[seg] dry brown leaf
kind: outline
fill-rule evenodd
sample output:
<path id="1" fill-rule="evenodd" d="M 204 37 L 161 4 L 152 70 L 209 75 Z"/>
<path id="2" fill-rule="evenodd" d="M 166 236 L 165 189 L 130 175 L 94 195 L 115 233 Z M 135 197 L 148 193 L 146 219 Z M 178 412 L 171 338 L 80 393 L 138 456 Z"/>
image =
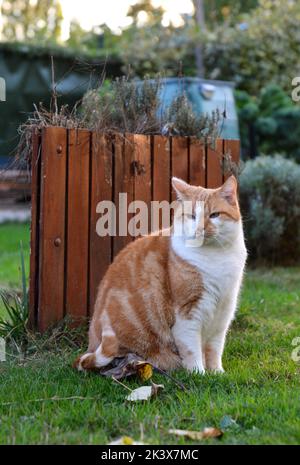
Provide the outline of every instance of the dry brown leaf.
<path id="1" fill-rule="evenodd" d="M 109 365 L 100 369 L 99 372 L 102 376 L 112 377 L 118 380 L 120 380 L 134 375 L 138 375 L 143 381 L 147 380 L 151 378 L 153 374 L 153 369 L 152 365 L 148 362 L 143 360 L 139 357 L 133 353 L 129 353 L 124 357 L 118 357 L 113 360 Z"/>
<path id="2" fill-rule="evenodd" d="M 159 384 L 159 385 L 154 383 L 154 382 L 151 381 L 152 387 L 151 385 L 152 391 L 152 396 L 156 396 L 160 390 L 164 389 L 164 385 Z"/>
<path id="3" fill-rule="evenodd" d="M 137 372 L 140 378 L 144 381 L 146 381 L 152 377 L 153 373 L 153 369 L 152 365 L 147 362 L 137 362 L 136 366 L 137 368 Z"/>
<path id="4" fill-rule="evenodd" d="M 168 432 L 177 436 L 185 437 L 194 440 L 200 440 L 210 438 L 216 438 L 220 437 L 224 434 L 223 433 L 220 429 L 212 427 L 207 427 L 200 431 L 195 431 L 176 429 L 170 429 Z"/>
<path id="5" fill-rule="evenodd" d="M 126 400 L 134 402 L 139 401 L 143 401 L 151 399 L 151 397 L 156 396 L 159 390 L 163 389 L 165 387 L 162 385 L 157 385 L 153 383 L 152 384 L 151 386 L 143 386 L 132 391 L 126 398 Z"/>

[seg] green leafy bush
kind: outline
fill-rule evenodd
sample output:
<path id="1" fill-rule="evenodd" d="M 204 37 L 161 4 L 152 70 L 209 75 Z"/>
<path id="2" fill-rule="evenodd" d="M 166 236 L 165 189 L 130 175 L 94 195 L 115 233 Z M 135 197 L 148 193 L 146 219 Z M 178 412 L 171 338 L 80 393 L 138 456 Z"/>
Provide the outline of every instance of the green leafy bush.
<path id="1" fill-rule="evenodd" d="M 245 231 L 248 249 L 250 253 L 250 259 L 253 259 L 270 263 L 280 263 L 285 264 L 299 262 L 300 258 L 300 166 L 293 161 L 278 155 L 272 156 L 261 156 L 246 162 L 240 178 L 240 201 L 243 214 Z"/>
<path id="2" fill-rule="evenodd" d="M 290 97 L 282 88 L 274 84 L 270 84 L 262 89 L 257 97 L 251 97 L 246 91 L 236 91 L 236 99 L 238 110 L 243 153 L 245 157 L 253 156 L 257 153 L 280 153 L 290 158 L 300 161 L 300 150 L 299 146 L 300 132 L 300 108 L 293 103 Z M 252 137 L 252 147 L 251 144 L 251 135 Z"/>
<path id="3" fill-rule="evenodd" d="M 218 79 L 233 80 L 239 89 L 246 90 L 252 95 L 256 95 L 268 83 L 276 83 L 288 92 L 291 90 L 291 78 L 299 75 L 300 69 L 299 57 L 300 49 L 300 30 L 299 26 L 300 16 L 300 2 L 293 0 L 288 1 L 280 0 L 260 0 L 258 7 L 241 17 L 239 22 L 230 27 L 225 23 L 212 31 L 206 36 L 205 57 L 205 62 L 208 73 L 207 77 Z"/>

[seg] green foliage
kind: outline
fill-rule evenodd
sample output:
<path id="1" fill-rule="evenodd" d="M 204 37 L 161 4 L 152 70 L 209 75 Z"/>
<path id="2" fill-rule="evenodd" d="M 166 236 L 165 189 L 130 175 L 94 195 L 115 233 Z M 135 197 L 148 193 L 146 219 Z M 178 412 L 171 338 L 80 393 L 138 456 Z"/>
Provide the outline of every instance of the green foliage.
<path id="1" fill-rule="evenodd" d="M 2 5 L 0 13 L 2 17 L 3 24 L 1 33 L 3 38 L 9 41 L 23 41 L 43 43 L 51 42 L 53 43 L 59 40 L 61 32 L 62 13 L 59 1 L 55 0 L 38 0 L 34 2 L 19 0 L 6 0 Z"/>
<path id="2" fill-rule="evenodd" d="M 19 288 L 21 280 L 20 269 L 20 242 L 24 243 L 24 251 L 25 263 L 28 264 L 29 254 L 30 226 L 28 223 L 6 223 L 0 225 L 0 287 L 5 288 Z M 0 316 L 1 314 L 1 304 L 0 306 Z M 25 269 L 28 273 L 28 268 Z"/>
<path id="3" fill-rule="evenodd" d="M 24 256 L 22 242 L 21 244 L 20 252 L 21 262 L 22 292 L 21 290 L 20 296 L 17 292 L 7 291 L 0 291 L 0 297 L 6 313 L 0 317 L 0 337 L 1 337 L 7 340 L 12 340 L 17 343 L 24 344 L 26 343 L 27 335 L 27 326 L 29 314 L 28 292 L 27 292 L 25 268 Z"/>
<path id="4" fill-rule="evenodd" d="M 300 150 L 299 146 L 300 130 L 300 108 L 293 103 L 291 99 L 281 87 L 270 84 L 262 89 L 257 97 L 251 97 L 246 91 L 240 91 L 236 92 L 236 100 L 238 108 L 242 145 L 244 155 L 248 156 L 250 151 L 249 142 L 249 129 L 252 128 L 255 134 L 257 148 L 259 153 L 281 153 L 300 162 Z"/>
<path id="5" fill-rule="evenodd" d="M 219 26 L 206 37 L 205 61 L 209 76 L 215 78 L 233 80 L 240 89 L 247 90 L 251 95 L 255 95 L 265 86 L 269 83 L 276 83 L 289 92 L 291 87 L 291 78 L 300 74 L 299 56 L 300 52 L 300 31 L 299 27 L 300 15 L 300 2 L 293 0 L 287 2 L 283 0 L 260 0 L 258 7 L 242 17 L 239 24 L 235 24 L 229 28 L 227 24 Z"/>
<path id="6" fill-rule="evenodd" d="M 250 252 L 250 258 L 271 263 L 294 263 L 300 261 L 300 166 L 293 161 L 278 155 L 273 157 L 267 156 L 258 157 L 254 160 L 247 161 L 240 177 L 240 198 L 242 210 L 244 217 L 244 223 L 248 248 Z"/>
<path id="7" fill-rule="evenodd" d="M 122 31 L 118 45 L 119 54 L 124 64 L 123 70 L 126 74 L 129 70 L 137 76 L 143 76 L 146 74 L 162 72 L 169 76 L 173 76 L 177 74 L 180 67 L 180 63 L 183 62 L 185 72 L 190 75 L 195 73 L 194 56 L 194 52 L 192 44 L 192 39 L 194 27 L 194 22 L 192 18 L 185 17 L 182 26 L 175 27 L 170 23 L 167 28 L 162 25 L 164 14 L 164 10 L 160 7 L 154 8 L 150 0 L 142 0 L 128 10 L 128 15 L 132 20 L 132 25 Z M 140 12 L 146 13 L 147 19 L 145 23 L 140 23 L 139 16 Z M 186 57 L 193 57 L 191 60 Z"/>
<path id="8" fill-rule="evenodd" d="M 206 23 L 212 28 L 217 23 L 235 24 L 237 20 L 241 14 L 246 13 L 250 11 L 258 5 L 258 0 L 245 0 L 241 1 L 231 0 L 203 0 L 204 6 Z"/>
<path id="9" fill-rule="evenodd" d="M 236 24 L 237 19 L 241 14 L 249 11 L 257 5 L 257 0 L 249 0 L 242 2 L 220 0 L 212 2 L 208 0 L 204 0 L 205 18 L 208 32 L 200 30 L 195 18 L 195 14 L 189 15 L 181 15 L 182 24 L 175 27 L 171 22 L 166 28 L 164 21 L 165 10 L 161 7 L 153 7 L 151 0 L 141 0 L 129 9 L 128 15 L 132 20 L 131 26 L 122 31 L 118 45 L 119 54 L 125 65 L 123 71 L 127 72 L 129 66 L 137 76 L 142 76 L 146 73 L 163 72 L 170 77 L 177 74 L 181 63 L 186 74 L 190 76 L 196 75 L 195 50 L 198 45 L 206 42 L 215 44 L 214 36 L 211 32 L 220 22 L 226 29 L 231 24 Z M 146 21 L 142 24 L 139 19 L 139 12 L 147 15 Z M 208 67 L 208 73 L 215 73 L 215 65 L 212 70 Z M 206 65 L 210 64 L 208 59 Z"/>

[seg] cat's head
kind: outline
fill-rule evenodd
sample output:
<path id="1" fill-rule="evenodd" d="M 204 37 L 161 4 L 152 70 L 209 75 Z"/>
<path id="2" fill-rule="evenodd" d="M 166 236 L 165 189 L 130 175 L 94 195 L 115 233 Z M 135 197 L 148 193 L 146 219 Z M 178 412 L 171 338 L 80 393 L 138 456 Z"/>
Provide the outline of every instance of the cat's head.
<path id="1" fill-rule="evenodd" d="M 241 216 L 238 202 L 237 191 L 237 183 L 236 179 L 232 174 L 221 187 L 214 189 L 208 189 L 198 186 L 193 186 L 188 184 L 182 180 L 177 178 L 172 178 L 172 184 L 174 189 L 181 204 L 187 205 L 187 208 L 183 207 L 182 212 L 174 216 L 174 225 L 175 229 L 180 230 L 179 224 L 184 222 L 183 234 L 191 237 L 196 234 L 198 238 L 202 238 L 202 244 L 215 244 L 224 245 L 232 243 L 240 233 L 241 229 Z"/>

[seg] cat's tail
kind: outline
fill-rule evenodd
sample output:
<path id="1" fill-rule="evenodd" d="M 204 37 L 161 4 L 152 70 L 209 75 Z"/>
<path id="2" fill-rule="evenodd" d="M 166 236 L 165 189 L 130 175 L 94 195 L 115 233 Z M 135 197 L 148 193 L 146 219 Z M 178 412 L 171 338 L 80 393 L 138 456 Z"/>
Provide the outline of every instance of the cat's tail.
<path id="1" fill-rule="evenodd" d="M 96 368 L 95 357 L 95 353 L 92 353 L 88 352 L 76 358 L 73 363 L 72 366 L 79 371 L 95 370 Z"/>

